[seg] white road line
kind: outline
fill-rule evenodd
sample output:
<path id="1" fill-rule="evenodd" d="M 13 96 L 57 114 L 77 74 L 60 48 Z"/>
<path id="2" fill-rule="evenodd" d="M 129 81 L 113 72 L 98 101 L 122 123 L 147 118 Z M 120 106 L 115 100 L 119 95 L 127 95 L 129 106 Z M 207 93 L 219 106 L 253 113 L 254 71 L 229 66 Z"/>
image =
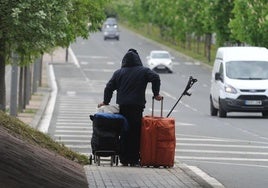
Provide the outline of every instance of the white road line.
<path id="1" fill-rule="evenodd" d="M 224 186 L 214 178 L 210 176 L 204 172 L 200 169 L 195 166 L 188 166 L 188 168 L 190 168 L 193 172 L 199 176 L 215 188 L 224 188 Z"/>
<path id="2" fill-rule="evenodd" d="M 85 58 L 98 59 L 108 59 L 108 57 L 106 56 L 95 56 L 81 55 L 77 55 L 77 57 L 81 58 Z"/>
<path id="3" fill-rule="evenodd" d="M 59 114 L 59 116 L 69 116 L 73 117 L 71 116 L 78 117 L 83 117 L 87 115 L 88 116 L 89 115 L 91 111 L 85 112 L 79 111 L 81 112 L 76 112 L 69 110 L 71 111 L 63 111 L 63 110 L 57 114 Z"/>
<path id="4" fill-rule="evenodd" d="M 86 123 L 90 122 L 90 121 L 89 117 L 88 119 L 58 119 L 57 122 L 80 122 L 78 123 L 86 122 Z"/>
<path id="5" fill-rule="evenodd" d="M 77 135 L 73 134 L 72 135 L 60 134 L 54 134 L 54 137 L 66 138 L 70 137 L 85 138 L 91 138 L 91 136 L 85 135 L 79 135 L 81 134 Z M 63 139 L 59 139 L 57 140 L 61 140 Z"/>
<path id="6" fill-rule="evenodd" d="M 162 90 L 161 93 L 162 93 L 166 96 L 174 100 L 178 100 L 178 98 L 173 96 L 167 92 Z M 190 106 L 191 105 L 186 104 L 181 101 L 179 101 L 179 103 L 192 110 L 193 111 L 197 112 L 198 110 L 197 109 Z M 175 110 L 172 112 L 177 112 Z"/>
<path id="7" fill-rule="evenodd" d="M 220 139 L 225 140 L 231 142 L 240 142 L 250 144 L 263 144 L 268 145 L 268 142 L 257 141 L 247 140 L 234 139 L 230 138 L 221 138 L 217 137 L 205 136 L 195 135 L 183 134 L 177 133 L 179 134 L 175 134 L 179 136 L 177 137 L 187 137 L 191 139 L 199 138 L 210 139 L 217 139 L 215 140 Z"/>
<path id="8" fill-rule="evenodd" d="M 114 69 L 103 69 L 99 68 L 101 69 L 83 69 L 83 71 L 94 72 L 113 72 L 116 70 Z"/>
<path id="9" fill-rule="evenodd" d="M 217 164 L 224 165 L 239 166 L 254 167 L 264 168 L 268 168 L 268 166 L 266 165 L 251 164 L 239 163 L 235 162 L 237 163 L 229 162 L 230 163 L 226 162 L 210 161 L 200 161 L 200 160 L 197 162 L 202 163 Z M 195 160 L 190 160 L 193 161 Z"/>
<path id="10" fill-rule="evenodd" d="M 69 142 L 74 143 L 89 143 L 90 145 L 91 141 L 89 140 L 76 140 L 70 139 L 72 140 L 64 139 L 56 139 L 57 142 L 65 143 Z"/>
<path id="11" fill-rule="evenodd" d="M 225 144 L 227 145 L 221 144 L 207 144 L 191 143 L 179 143 L 181 142 L 177 143 L 178 145 L 183 146 L 194 146 L 209 147 L 220 147 L 235 148 L 253 148 L 264 149 L 268 149 L 268 146 L 258 146 L 254 145 L 256 146 L 252 145 L 229 145 Z"/>
<path id="12" fill-rule="evenodd" d="M 76 104 L 77 105 L 71 104 L 69 105 L 60 106 L 62 112 L 69 112 L 73 111 L 74 112 L 78 112 L 76 111 L 81 112 L 82 110 L 86 110 L 88 111 L 97 109 L 96 108 L 94 104 L 94 107 L 87 106 L 83 106 Z"/>
<path id="13" fill-rule="evenodd" d="M 91 145 L 74 145 L 64 144 L 66 147 L 78 149 L 87 149 L 91 148 Z"/>
<path id="14" fill-rule="evenodd" d="M 72 49 L 71 48 L 70 46 L 68 49 L 69 53 L 73 60 L 75 65 L 79 68 L 80 68 L 79 62 Z"/>
<path id="15" fill-rule="evenodd" d="M 208 139 L 202 138 L 182 138 L 179 136 L 178 135 L 178 140 L 183 141 L 192 141 L 207 142 L 238 142 L 236 141 L 229 140 L 223 139 L 212 139 L 206 138 Z M 246 143 L 248 143 L 247 141 Z"/>
<path id="16" fill-rule="evenodd" d="M 63 130 L 70 129 L 83 129 L 90 130 L 93 128 L 89 126 L 58 126 L 56 127 L 57 131 L 59 129 L 65 129 Z"/>
<path id="17" fill-rule="evenodd" d="M 92 133 L 92 131 L 84 130 L 57 130 L 54 132 L 59 133 L 75 133 L 88 134 Z"/>
<path id="18" fill-rule="evenodd" d="M 190 153 L 203 153 L 218 154 L 232 154 L 247 155 L 268 155 L 268 152 L 256 152 L 240 151 L 227 151 L 211 150 L 194 150 L 188 149 L 190 150 L 186 149 L 178 149 L 177 152 Z"/>
<path id="19" fill-rule="evenodd" d="M 177 122 L 176 120 L 175 125 L 178 126 L 196 126 L 196 125 L 191 123 Z"/>
<path id="20" fill-rule="evenodd" d="M 83 123 L 74 122 L 76 123 L 69 122 L 67 123 L 68 122 L 58 122 L 55 124 L 60 125 L 85 125 L 85 126 L 89 124 Z"/>
<path id="21" fill-rule="evenodd" d="M 88 156 L 90 156 L 92 153 L 78 152 L 81 154 Z"/>
<path id="22" fill-rule="evenodd" d="M 229 157 L 231 158 L 225 157 L 203 157 L 187 156 L 175 156 L 176 159 L 185 160 L 208 160 L 225 161 L 239 161 L 256 162 L 268 162 L 268 159 L 251 158 L 239 158 Z"/>

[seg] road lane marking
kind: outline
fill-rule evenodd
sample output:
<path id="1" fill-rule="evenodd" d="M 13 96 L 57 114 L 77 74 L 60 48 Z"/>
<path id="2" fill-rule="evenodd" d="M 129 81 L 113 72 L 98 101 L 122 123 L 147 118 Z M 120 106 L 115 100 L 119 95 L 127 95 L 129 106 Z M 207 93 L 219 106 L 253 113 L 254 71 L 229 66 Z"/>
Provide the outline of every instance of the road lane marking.
<path id="1" fill-rule="evenodd" d="M 76 134 L 74 133 L 88 134 L 92 133 L 92 131 L 90 130 L 60 130 L 56 129 L 55 132 L 58 133 L 63 133 L 61 134 L 68 133 L 73 133 Z"/>
<path id="2" fill-rule="evenodd" d="M 213 153 L 218 154 L 230 154 L 247 155 L 268 155 L 268 152 L 256 152 L 240 151 L 228 151 L 212 150 L 199 150 L 183 149 L 178 149 L 177 152 L 190 153 L 206 153 L 215 154 Z"/>
<path id="3" fill-rule="evenodd" d="M 175 125 L 176 126 L 196 126 L 196 125 L 191 123 L 177 122 L 176 120 Z"/>
<path id="4" fill-rule="evenodd" d="M 78 58 L 84 58 L 97 59 L 108 59 L 108 56 L 98 56 L 94 55 L 96 56 L 90 55 L 91 56 L 87 55 L 77 55 Z"/>
<path id="5" fill-rule="evenodd" d="M 207 144 L 191 143 L 180 143 L 179 141 L 178 145 L 183 146 L 197 146 L 201 147 L 199 146 L 204 147 L 202 146 L 209 147 L 220 147 L 235 148 L 253 148 L 264 149 L 268 149 L 268 146 L 258 146 L 254 145 L 256 146 L 252 145 L 233 145 L 225 144 L 227 145 L 223 144 Z"/>
<path id="6" fill-rule="evenodd" d="M 176 159 L 185 160 L 183 159 L 194 160 L 208 160 L 225 161 L 239 161 L 256 162 L 268 162 L 268 159 L 251 158 L 242 158 L 228 157 L 230 158 L 226 157 L 204 157 L 188 156 L 175 156 Z"/>
<path id="7" fill-rule="evenodd" d="M 234 163 L 230 162 L 226 162 L 210 161 L 202 161 L 200 160 L 197 162 L 202 163 L 217 164 L 224 165 L 237 166 L 252 167 L 264 168 L 268 168 L 268 165 L 263 165 L 253 164 L 237 163 L 238 162 Z M 194 160 L 188 160 L 191 161 L 196 161 Z"/>
<path id="8" fill-rule="evenodd" d="M 57 139 L 55 140 L 62 143 L 72 142 L 70 143 L 91 143 L 90 139 L 88 140 L 82 140 L 68 139 L 59 139 L 61 140 Z"/>
<path id="9" fill-rule="evenodd" d="M 94 72 L 113 72 L 116 70 L 114 69 L 105 69 L 101 68 L 97 69 L 89 69 L 85 68 L 84 70 L 83 68 L 83 71 Z"/>
<path id="10" fill-rule="evenodd" d="M 247 140 L 234 139 L 230 138 L 222 138 L 218 137 L 204 136 L 197 135 L 183 134 L 178 133 L 177 135 L 182 138 L 184 137 L 188 137 L 188 139 L 198 139 L 196 138 L 205 139 L 210 139 L 214 140 L 212 139 L 219 140 L 217 139 L 224 140 L 230 142 L 238 142 L 252 144 L 252 143 L 257 144 L 263 144 L 268 145 L 268 142 L 257 141 Z"/>
<path id="11" fill-rule="evenodd" d="M 75 123 L 70 122 L 66 123 L 68 122 L 58 122 L 55 124 L 60 125 L 67 125 L 65 124 L 72 125 L 83 125 L 87 126 L 89 124 L 84 123 L 74 122 Z"/>
<path id="12" fill-rule="evenodd" d="M 80 135 L 74 134 L 70 135 L 64 134 L 54 134 L 54 137 L 62 138 L 66 137 L 66 138 L 70 137 L 85 138 L 91 138 L 87 135 L 82 135 L 78 134 Z M 60 138 L 59 140 L 61 140 Z"/>
<path id="13" fill-rule="evenodd" d="M 198 167 L 194 166 L 188 166 L 188 165 L 186 166 L 192 170 L 192 171 L 203 179 L 207 182 L 213 187 L 218 188 L 224 188 L 224 185 L 223 185 L 218 181 L 214 178 L 210 176 L 200 169 Z"/>
<path id="14" fill-rule="evenodd" d="M 74 63 L 77 67 L 78 68 L 80 68 L 79 62 L 73 51 L 71 47 L 68 48 L 69 53 L 72 58 Z"/>
<path id="15" fill-rule="evenodd" d="M 91 147 L 90 145 L 74 145 L 68 144 L 64 144 L 65 146 L 73 149 L 87 149 Z"/>
<path id="16" fill-rule="evenodd" d="M 191 110 L 196 112 L 199 111 L 195 108 L 187 104 L 182 102 L 183 101 L 180 101 L 178 102 L 187 108 L 191 109 Z M 174 100 L 178 100 L 178 98 L 173 96 L 167 92 L 162 90 L 161 93 L 163 93 L 165 96 L 170 98 Z M 174 111 L 175 113 L 175 110 Z"/>
<path id="17" fill-rule="evenodd" d="M 56 128 L 57 130 L 62 129 L 66 130 L 67 129 L 79 129 L 92 130 L 92 127 L 86 126 L 57 126 Z"/>

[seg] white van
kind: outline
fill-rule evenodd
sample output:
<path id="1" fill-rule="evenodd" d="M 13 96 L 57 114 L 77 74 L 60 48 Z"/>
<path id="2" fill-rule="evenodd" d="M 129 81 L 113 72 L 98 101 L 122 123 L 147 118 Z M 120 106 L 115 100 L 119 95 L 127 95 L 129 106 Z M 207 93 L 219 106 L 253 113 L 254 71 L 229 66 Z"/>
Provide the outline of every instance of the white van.
<path id="1" fill-rule="evenodd" d="M 213 68 L 212 73 L 210 95 L 210 114 L 215 117 L 219 112 L 219 117 L 226 117 L 228 112 L 261 112 L 264 117 L 268 117 L 268 49 L 261 47 L 220 47 L 217 51 L 216 57 Z"/>

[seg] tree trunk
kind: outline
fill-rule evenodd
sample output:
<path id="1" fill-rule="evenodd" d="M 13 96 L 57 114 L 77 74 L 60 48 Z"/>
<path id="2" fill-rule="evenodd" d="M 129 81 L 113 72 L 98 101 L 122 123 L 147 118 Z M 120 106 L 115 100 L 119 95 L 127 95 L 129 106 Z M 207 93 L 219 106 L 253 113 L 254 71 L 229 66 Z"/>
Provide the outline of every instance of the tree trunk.
<path id="1" fill-rule="evenodd" d="M 212 35 L 213 34 L 209 33 L 207 35 L 207 56 L 208 62 L 211 62 L 211 47 L 212 39 Z"/>
<path id="2" fill-rule="evenodd" d="M 5 58 L 5 48 L 4 41 L 2 40 L 0 40 L 0 110 L 5 111 L 6 109 L 6 94 L 5 77 L 5 63 L 6 65 Z"/>
<path id="3" fill-rule="evenodd" d="M 24 85 L 24 75 L 23 77 L 24 73 L 24 67 L 20 67 L 19 82 L 19 95 L 18 110 L 21 112 L 23 109 L 24 103 L 23 101 L 24 97 L 23 93 L 24 94 L 23 90 L 24 88 L 23 83 Z"/>

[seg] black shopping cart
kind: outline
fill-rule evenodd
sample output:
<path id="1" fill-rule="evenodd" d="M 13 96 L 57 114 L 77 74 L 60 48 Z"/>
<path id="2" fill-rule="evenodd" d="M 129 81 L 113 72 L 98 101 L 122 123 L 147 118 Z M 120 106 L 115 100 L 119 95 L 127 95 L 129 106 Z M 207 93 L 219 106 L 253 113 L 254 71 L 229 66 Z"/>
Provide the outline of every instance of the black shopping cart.
<path id="1" fill-rule="evenodd" d="M 90 115 L 90 119 L 92 120 L 93 124 L 93 131 L 91 141 L 92 154 L 90 156 L 90 163 L 91 165 L 93 160 L 99 167 L 100 165 L 101 160 L 105 161 L 106 160 L 107 162 L 107 157 L 110 157 L 110 165 L 113 166 L 114 164 L 118 165 L 119 161 L 120 145 L 120 135 L 124 126 L 126 122 L 125 118 L 121 115 L 120 114 L 104 113 L 97 113 L 93 115 Z M 101 157 L 106 157 L 102 159 L 101 158 Z"/>

